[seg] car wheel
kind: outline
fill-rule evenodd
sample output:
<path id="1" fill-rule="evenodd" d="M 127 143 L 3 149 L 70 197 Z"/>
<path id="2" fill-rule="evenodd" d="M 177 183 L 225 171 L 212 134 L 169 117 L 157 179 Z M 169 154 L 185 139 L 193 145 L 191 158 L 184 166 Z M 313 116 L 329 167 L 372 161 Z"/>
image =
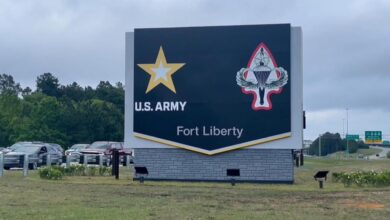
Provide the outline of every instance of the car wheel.
<path id="1" fill-rule="evenodd" d="M 29 169 L 32 170 L 36 170 L 38 166 L 37 162 L 34 162 L 29 164 Z"/>

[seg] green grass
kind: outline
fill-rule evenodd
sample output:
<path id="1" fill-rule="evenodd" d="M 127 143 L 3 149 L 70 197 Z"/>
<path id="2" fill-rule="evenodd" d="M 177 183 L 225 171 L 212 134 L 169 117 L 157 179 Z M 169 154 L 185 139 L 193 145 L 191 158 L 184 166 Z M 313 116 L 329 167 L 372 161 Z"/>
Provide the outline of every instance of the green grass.
<path id="1" fill-rule="evenodd" d="M 362 155 L 363 157 L 367 156 L 374 155 L 381 152 L 383 150 L 372 148 L 368 148 L 370 149 L 358 149 L 356 153 L 350 153 L 348 156 L 351 158 L 358 158 L 359 155 Z M 346 158 L 347 156 L 345 152 L 346 151 L 339 151 L 329 155 L 328 157 L 335 158 Z"/>
<path id="2" fill-rule="evenodd" d="M 364 155 L 365 156 L 375 155 L 376 154 L 382 152 L 382 150 L 373 148 L 368 148 L 370 149 L 358 149 L 358 152 L 356 153 Z"/>
<path id="3" fill-rule="evenodd" d="M 363 170 L 390 170 L 390 160 L 378 160 L 374 161 L 356 160 L 306 159 L 304 167 L 295 168 L 295 183 L 291 185 L 269 184 L 238 184 L 234 187 L 226 183 L 147 182 L 140 184 L 131 180 L 131 171 L 125 168 L 121 170 L 120 181 L 110 177 L 67 177 L 63 180 L 57 181 L 40 179 L 36 172 L 31 172 L 29 177 L 23 178 L 21 171 L 8 171 L 0 180 L 0 219 L 111 219 L 252 219 L 387 219 L 390 214 L 390 187 L 375 188 L 371 187 L 360 188 L 356 187 L 345 188 L 341 183 L 334 183 L 330 178 L 325 184 L 325 188 L 320 190 L 313 178 L 314 173 L 319 170 L 329 170 L 333 172 Z"/>

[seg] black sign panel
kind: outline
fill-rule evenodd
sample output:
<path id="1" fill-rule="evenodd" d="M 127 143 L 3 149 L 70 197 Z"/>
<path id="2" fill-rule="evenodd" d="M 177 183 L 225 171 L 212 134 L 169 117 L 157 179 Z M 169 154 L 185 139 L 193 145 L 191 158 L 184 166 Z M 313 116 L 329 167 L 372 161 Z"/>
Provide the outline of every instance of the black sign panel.
<path id="1" fill-rule="evenodd" d="M 290 25 L 285 23 L 280 25 L 261 25 L 208 27 L 135 29 L 134 59 L 134 136 L 147 139 L 208 154 L 212 154 L 282 138 L 289 136 L 291 131 L 290 64 Z"/>

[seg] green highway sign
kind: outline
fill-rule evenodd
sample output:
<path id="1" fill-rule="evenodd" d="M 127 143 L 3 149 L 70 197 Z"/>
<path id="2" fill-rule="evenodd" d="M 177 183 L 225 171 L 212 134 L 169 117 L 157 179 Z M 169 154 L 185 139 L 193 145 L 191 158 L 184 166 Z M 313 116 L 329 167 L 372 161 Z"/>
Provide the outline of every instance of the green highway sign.
<path id="1" fill-rule="evenodd" d="M 347 134 L 346 137 L 347 140 L 352 141 L 358 141 L 359 139 L 359 135 L 353 134 Z"/>
<path id="2" fill-rule="evenodd" d="M 365 143 L 368 144 L 382 144 L 382 132 L 380 131 L 365 131 Z"/>

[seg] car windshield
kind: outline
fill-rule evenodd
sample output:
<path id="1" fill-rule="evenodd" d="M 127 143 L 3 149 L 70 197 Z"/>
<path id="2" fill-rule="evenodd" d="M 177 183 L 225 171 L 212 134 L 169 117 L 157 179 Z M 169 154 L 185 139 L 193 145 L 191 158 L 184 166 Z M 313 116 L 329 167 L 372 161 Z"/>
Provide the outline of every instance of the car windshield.
<path id="1" fill-rule="evenodd" d="M 109 143 L 107 142 L 95 142 L 91 144 L 89 148 L 96 149 L 107 149 L 109 147 Z"/>
<path id="2" fill-rule="evenodd" d="M 20 146 L 12 148 L 11 151 L 16 152 L 32 153 L 34 153 L 40 149 L 40 147 L 39 146 L 29 145 L 22 145 L 24 146 Z"/>
<path id="3" fill-rule="evenodd" d="M 70 149 L 74 150 L 78 150 L 83 149 L 87 147 L 87 145 L 81 144 L 75 144 L 77 145 L 73 145 Z"/>
<path id="4" fill-rule="evenodd" d="M 26 145 L 28 144 L 19 142 L 17 143 L 16 143 L 9 147 L 10 150 L 13 150 L 21 147 L 28 146 Z"/>

